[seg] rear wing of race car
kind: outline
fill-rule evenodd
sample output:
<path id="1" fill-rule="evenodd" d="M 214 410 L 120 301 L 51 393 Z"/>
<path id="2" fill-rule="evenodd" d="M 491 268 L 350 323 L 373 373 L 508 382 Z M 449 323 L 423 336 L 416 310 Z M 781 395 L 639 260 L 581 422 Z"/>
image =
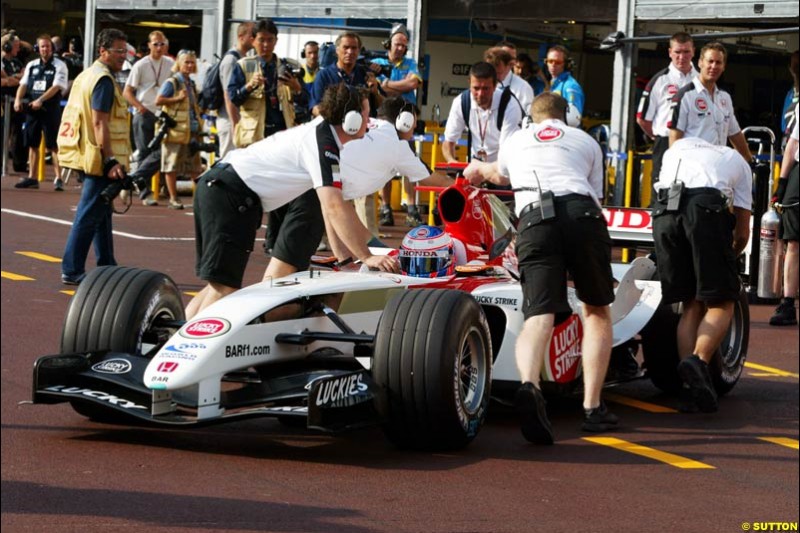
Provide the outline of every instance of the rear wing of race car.
<path id="1" fill-rule="evenodd" d="M 646 247 L 653 247 L 652 219 L 651 210 L 642 208 L 604 207 L 603 212 L 607 223 L 609 234 L 615 246 Z"/>

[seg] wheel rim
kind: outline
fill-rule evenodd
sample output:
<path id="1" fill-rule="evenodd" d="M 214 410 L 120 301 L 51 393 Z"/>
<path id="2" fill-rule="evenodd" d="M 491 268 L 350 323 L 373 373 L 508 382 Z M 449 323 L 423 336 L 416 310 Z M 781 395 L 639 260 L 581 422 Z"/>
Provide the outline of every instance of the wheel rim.
<path id="1" fill-rule="evenodd" d="M 173 328 L 165 328 L 157 326 L 160 322 L 176 320 L 175 314 L 168 307 L 165 307 L 154 310 L 150 316 L 146 316 L 142 323 L 142 327 L 137 336 L 136 342 L 138 351 L 141 355 L 146 356 L 154 355 L 157 351 L 177 330 Z"/>
<path id="2" fill-rule="evenodd" d="M 479 330 L 473 327 L 467 333 L 461 346 L 458 371 L 460 384 L 459 391 L 460 400 L 465 410 L 471 415 L 477 412 L 482 405 L 485 392 L 487 368 L 486 364 L 485 349 L 482 336 Z"/>
<path id="3" fill-rule="evenodd" d="M 734 308 L 734 312 L 729 329 L 720 345 L 719 351 L 721 358 L 722 368 L 723 374 L 732 374 L 737 375 L 740 371 L 742 353 L 743 331 L 744 326 L 743 321 L 743 315 L 740 308 L 741 303 L 737 302 Z"/>

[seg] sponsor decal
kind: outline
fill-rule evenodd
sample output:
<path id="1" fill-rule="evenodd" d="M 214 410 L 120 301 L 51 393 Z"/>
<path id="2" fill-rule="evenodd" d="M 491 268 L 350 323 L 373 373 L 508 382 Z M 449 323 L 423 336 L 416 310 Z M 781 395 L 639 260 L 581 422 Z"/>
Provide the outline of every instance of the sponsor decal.
<path id="1" fill-rule="evenodd" d="M 538 141 L 543 142 L 551 142 L 563 137 L 564 133 L 561 129 L 551 126 L 547 126 L 535 133 L 535 137 Z"/>
<path id="2" fill-rule="evenodd" d="M 193 361 L 197 359 L 197 355 L 183 351 L 185 349 L 192 349 L 190 348 L 180 348 L 195 345 L 183 343 L 179 345 L 171 345 L 166 347 L 159 353 L 159 357 L 169 359 L 180 359 L 189 361 Z"/>
<path id="3" fill-rule="evenodd" d="M 549 349 L 549 359 L 552 375 L 555 382 L 563 383 L 572 381 L 576 378 L 580 365 L 577 364 L 581 357 L 582 325 L 577 315 L 573 314 L 565 321 L 556 327 L 552 336 Z"/>
<path id="4" fill-rule="evenodd" d="M 147 410 L 147 407 L 132 402 L 102 391 L 96 391 L 89 389 L 78 387 L 68 387 L 61 385 L 48 387 L 43 391 L 54 392 L 78 396 L 83 396 L 111 404 L 112 405 L 126 409 L 138 409 Z"/>
<path id="5" fill-rule="evenodd" d="M 652 216 L 650 211 L 645 209 L 606 208 L 604 208 L 603 213 L 606 219 L 607 225 L 609 230 L 619 230 L 638 233 L 652 233 Z"/>
<path id="6" fill-rule="evenodd" d="M 160 373 L 172 373 L 178 368 L 179 364 L 178 362 L 170 361 L 162 362 L 157 366 L 156 371 Z"/>
<path id="7" fill-rule="evenodd" d="M 666 87 L 666 90 L 667 94 L 671 97 L 678 93 L 679 88 L 676 84 L 671 84 Z"/>
<path id="8" fill-rule="evenodd" d="M 192 322 L 184 326 L 180 331 L 181 336 L 188 338 L 207 338 L 219 336 L 227 332 L 231 327 L 230 322 L 222 318 L 204 318 Z"/>
<path id="9" fill-rule="evenodd" d="M 437 257 L 438 255 L 436 251 L 428 251 L 412 250 L 400 249 L 398 253 L 399 257 Z"/>
<path id="10" fill-rule="evenodd" d="M 706 112 L 708 109 L 708 104 L 705 99 L 701 97 L 702 98 L 697 98 L 695 101 L 695 106 L 698 111 L 702 112 Z"/>
<path id="11" fill-rule="evenodd" d="M 154 376 L 150 379 L 151 383 L 156 383 L 165 384 L 169 381 L 169 377 L 167 376 Z"/>
<path id="12" fill-rule="evenodd" d="M 325 157 L 332 160 L 336 161 L 337 163 L 340 161 L 339 156 L 338 154 L 326 148 L 324 152 Z"/>
<path id="13" fill-rule="evenodd" d="M 351 374 L 321 382 L 317 391 L 315 402 L 316 406 L 322 406 L 331 407 L 340 404 L 349 405 L 356 402 L 347 401 L 366 392 L 369 387 L 363 380 L 363 373 Z"/>
<path id="14" fill-rule="evenodd" d="M 112 359 L 98 363 L 92 366 L 92 370 L 95 372 L 109 374 L 123 374 L 127 373 L 132 369 L 132 365 L 128 360 L 122 359 Z"/>
<path id="15" fill-rule="evenodd" d="M 430 230 L 426 227 L 418 227 L 417 229 L 412 231 L 410 235 L 411 237 L 416 238 L 425 238 L 429 236 L 430 234 Z"/>
<path id="16" fill-rule="evenodd" d="M 472 214 L 473 218 L 478 219 L 482 219 L 483 217 L 482 204 L 480 198 L 476 197 L 473 201 L 472 210 Z"/>
<path id="17" fill-rule="evenodd" d="M 480 304 L 495 305 L 501 305 L 508 306 L 517 307 L 519 301 L 515 298 L 493 297 L 491 296 L 474 296 L 475 300 Z"/>
<path id="18" fill-rule="evenodd" d="M 383 274 L 379 274 L 379 277 L 390 280 L 391 281 L 397 284 L 399 284 L 403 281 L 397 276 L 392 274 L 388 274 L 382 273 Z"/>
<path id="19" fill-rule="evenodd" d="M 253 346 L 245 344 L 239 344 L 237 345 L 230 345 L 225 347 L 225 357 L 228 358 L 244 357 L 265 355 L 269 355 L 271 351 L 271 346 L 269 345 Z"/>

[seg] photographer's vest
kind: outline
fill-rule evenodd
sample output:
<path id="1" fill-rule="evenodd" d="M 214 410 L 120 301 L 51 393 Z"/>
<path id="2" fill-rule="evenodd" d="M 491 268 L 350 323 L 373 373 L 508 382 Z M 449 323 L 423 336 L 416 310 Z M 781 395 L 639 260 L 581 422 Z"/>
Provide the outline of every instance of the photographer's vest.
<path id="1" fill-rule="evenodd" d="M 198 132 L 202 130 L 203 126 L 201 118 L 201 113 L 196 101 L 196 93 L 194 93 L 194 97 L 190 99 L 189 92 L 195 92 L 193 88 L 183 83 L 177 75 L 174 75 L 165 82 L 173 84 L 175 96 L 182 89 L 186 90 L 187 96 L 182 101 L 175 103 L 163 105 L 161 109 L 176 121 L 177 125 L 169 130 L 164 142 L 179 144 L 189 144 L 192 136 L 191 131 L 190 100 L 193 106 L 195 115 L 198 122 Z"/>
<path id="2" fill-rule="evenodd" d="M 112 74 L 106 65 L 98 60 L 88 69 L 79 74 L 74 81 L 67 104 L 64 110 L 58 133 L 59 162 L 61 166 L 82 171 L 88 175 L 103 176 L 103 160 L 102 147 L 97 144 L 93 127 L 91 99 L 94 88 L 103 77 L 110 77 L 114 87 L 114 101 L 110 112 L 108 125 L 112 154 L 105 154 L 107 157 L 113 155 L 122 166 L 127 169 L 131 150 L 127 105 L 121 94 Z"/>
<path id="3" fill-rule="evenodd" d="M 234 135 L 234 143 L 237 148 L 243 148 L 264 138 L 264 133 L 266 125 L 267 105 L 268 94 L 264 87 L 269 86 L 270 80 L 267 80 L 267 84 L 254 90 L 240 107 L 240 119 L 235 128 Z M 277 93 L 277 98 L 287 128 L 294 126 L 295 115 L 292 103 L 292 93 L 290 87 L 278 82 Z M 256 72 L 261 72 L 260 57 L 244 57 L 237 62 L 245 76 L 245 84 L 250 83 Z M 278 61 L 277 55 L 275 56 L 276 64 Z"/>

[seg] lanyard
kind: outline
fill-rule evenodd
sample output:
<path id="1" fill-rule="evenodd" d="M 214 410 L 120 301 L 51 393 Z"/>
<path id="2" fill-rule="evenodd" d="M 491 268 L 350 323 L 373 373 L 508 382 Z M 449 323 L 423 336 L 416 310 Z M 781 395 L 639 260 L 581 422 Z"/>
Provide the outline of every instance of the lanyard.
<path id="1" fill-rule="evenodd" d="M 160 61 L 158 71 L 157 73 L 156 70 L 154 66 L 154 60 L 150 57 L 150 62 L 151 68 L 155 77 L 155 82 L 156 88 L 160 88 L 160 75 L 162 70 L 163 64 L 163 58 L 158 61 Z"/>
<path id="2" fill-rule="evenodd" d="M 479 148 L 485 149 L 485 140 L 488 128 L 488 125 L 491 118 L 491 109 L 489 109 L 487 113 L 486 120 L 482 122 L 481 117 L 480 110 L 476 108 L 476 117 L 478 124 L 479 135 L 481 142 L 481 147 Z"/>

